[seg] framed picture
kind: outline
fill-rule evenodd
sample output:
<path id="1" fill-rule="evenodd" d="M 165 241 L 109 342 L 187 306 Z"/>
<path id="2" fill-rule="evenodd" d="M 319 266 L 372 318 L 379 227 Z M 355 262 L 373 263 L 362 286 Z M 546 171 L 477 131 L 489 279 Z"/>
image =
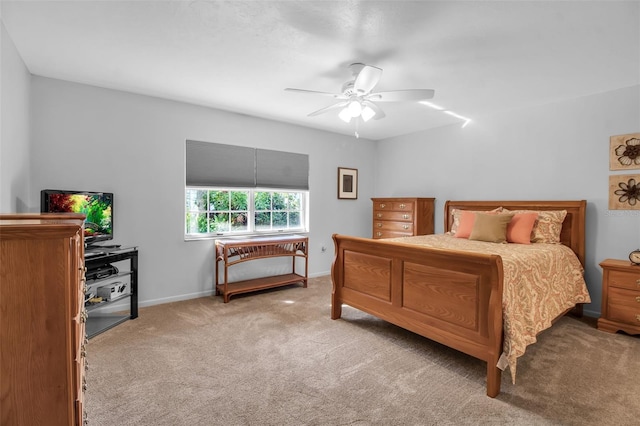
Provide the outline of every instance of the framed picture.
<path id="1" fill-rule="evenodd" d="M 615 175 L 609 176 L 609 210 L 640 210 L 640 174 L 636 175 Z"/>
<path id="2" fill-rule="evenodd" d="M 610 170 L 627 170 L 640 169 L 640 133 L 631 133 L 633 134 L 618 135 L 610 137 L 610 150 L 609 154 L 610 160 Z"/>
<path id="3" fill-rule="evenodd" d="M 338 167 L 338 199 L 357 199 L 358 171 L 357 169 Z"/>

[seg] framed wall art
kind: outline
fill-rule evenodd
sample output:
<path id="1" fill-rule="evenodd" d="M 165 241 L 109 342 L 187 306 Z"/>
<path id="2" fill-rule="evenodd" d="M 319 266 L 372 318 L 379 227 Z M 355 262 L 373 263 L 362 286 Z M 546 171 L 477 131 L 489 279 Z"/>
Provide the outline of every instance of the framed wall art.
<path id="1" fill-rule="evenodd" d="M 609 176 L 609 210 L 640 210 L 640 174 L 633 175 L 613 175 Z"/>
<path id="2" fill-rule="evenodd" d="M 610 149 L 609 153 L 610 163 L 610 170 L 627 170 L 640 169 L 640 133 L 634 133 L 632 134 L 618 135 L 610 137 Z"/>
<path id="3" fill-rule="evenodd" d="M 358 170 L 356 169 L 339 167 L 338 170 L 338 199 L 357 199 L 358 175 Z"/>

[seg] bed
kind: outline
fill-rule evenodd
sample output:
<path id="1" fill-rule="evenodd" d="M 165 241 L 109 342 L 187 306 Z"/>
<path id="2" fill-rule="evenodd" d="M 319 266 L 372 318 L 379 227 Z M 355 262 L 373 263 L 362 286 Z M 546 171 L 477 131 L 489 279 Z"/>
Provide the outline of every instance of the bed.
<path id="1" fill-rule="evenodd" d="M 477 358 L 487 363 L 486 392 L 489 397 L 496 397 L 500 391 L 502 370 L 508 366 L 515 383 L 515 359 L 524 353 L 524 348 L 535 341 L 535 335 L 552 324 L 555 320 L 573 309 L 576 313 L 581 314 L 582 303 L 591 302 L 582 276 L 585 257 L 585 224 L 586 200 L 572 201 L 446 201 L 444 209 L 444 234 L 379 240 L 334 234 L 335 254 L 331 272 L 333 284 L 331 319 L 341 318 L 343 303 L 357 309 Z M 506 250 L 521 244 L 498 244 L 480 241 L 468 241 L 473 244 L 490 247 L 482 252 L 442 247 L 442 239 L 460 244 L 462 239 L 452 236 L 452 228 L 460 226 L 460 213 L 464 211 L 483 212 L 478 216 L 487 217 L 490 211 L 511 212 L 536 211 L 543 215 L 566 211 L 557 228 L 559 243 L 552 246 L 570 253 L 572 279 L 558 302 L 553 299 L 558 290 L 549 290 L 550 295 L 522 297 L 534 306 L 517 309 L 520 314 L 543 307 L 545 311 L 538 315 L 537 322 L 523 341 L 518 343 L 514 325 L 519 318 L 510 317 L 513 307 L 503 299 L 518 300 L 517 292 L 524 287 L 517 287 L 518 272 L 513 271 L 514 260 Z M 533 243 L 521 249 L 539 250 L 552 244 Z M 549 269 L 541 275 L 557 276 Z"/>

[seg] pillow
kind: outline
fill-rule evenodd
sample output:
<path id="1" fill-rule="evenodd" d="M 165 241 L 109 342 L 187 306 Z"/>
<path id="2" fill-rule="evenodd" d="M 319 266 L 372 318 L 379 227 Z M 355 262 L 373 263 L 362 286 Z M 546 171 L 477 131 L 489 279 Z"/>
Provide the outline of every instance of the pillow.
<path id="1" fill-rule="evenodd" d="M 470 240 L 474 240 L 498 243 L 502 243 L 506 241 L 506 237 L 507 227 L 514 215 L 515 214 L 492 214 L 476 213 L 473 228 L 469 237 Z"/>
<path id="2" fill-rule="evenodd" d="M 451 213 L 453 218 L 453 222 L 451 227 L 449 233 L 455 236 L 459 236 L 457 234 L 463 212 L 474 213 L 497 214 L 502 212 L 502 207 L 496 207 L 498 208 L 488 211 L 477 211 L 456 209 L 452 209 Z M 469 234 L 473 225 L 471 222 L 471 225 L 464 225 L 469 227 Z M 473 222 L 474 216 L 470 218 Z M 461 238 L 468 238 L 468 234 L 467 236 Z"/>
<path id="3" fill-rule="evenodd" d="M 520 210 L 510 211 L 504 208 L 503 212 L 518 213 L 530 213 L 534 212 L 538 214 L 538 217 L 531 232 L 531 242 L 534 243 L 560 244 L 560 237 L 562 229 L 562 224 L 567 214 L 567 210 L 553 211 L 548 211 Z"/>
<path id="4" fill-rule="evenodd" d="M 464 210 L 460 212 L 459 219 L 459 224 L 455 233 L 454 236 L 458 238 L 469 238 L 475 221 L 475 212 Z"/>
<path id="5" fill-rule="evenodd" d="M 511 243 L 526 244 L 530 244 L 532 231 L 538 216 L 538 212 L 529 212 L 527 213 L 516 213 L 508 224 L 506 234 L 507 242 Z"/>

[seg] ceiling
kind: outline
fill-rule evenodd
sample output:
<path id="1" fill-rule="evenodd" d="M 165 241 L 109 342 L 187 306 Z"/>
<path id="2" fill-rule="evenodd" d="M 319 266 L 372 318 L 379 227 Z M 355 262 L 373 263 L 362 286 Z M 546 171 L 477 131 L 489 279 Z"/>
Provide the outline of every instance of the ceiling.
<path id="1" fill-rule="evenodd" d="M 238 1 L 1 1 L 1 19 L 31 74 L 192 103 L 354 136 L 355 125 L 342 122 L 334 111 L 311 118 L 306 114 L 332 104 L 332 98 L 283 91 L 287 87 L 339 93 L 343 83 L 353 78 L 347 66 L 357 61 L 384 69 L 376 91 L 408 89 L 435 89 L 433 103 L 472 120 L 470 127 L 489 113 L 549 103 L 640 84 L 640 2 L 530 1 Z M 377 140 L 464 121 L 417 103 L 384 103 L 385 118 L 361 124 L 358 130 L 360 137 Z"/>

